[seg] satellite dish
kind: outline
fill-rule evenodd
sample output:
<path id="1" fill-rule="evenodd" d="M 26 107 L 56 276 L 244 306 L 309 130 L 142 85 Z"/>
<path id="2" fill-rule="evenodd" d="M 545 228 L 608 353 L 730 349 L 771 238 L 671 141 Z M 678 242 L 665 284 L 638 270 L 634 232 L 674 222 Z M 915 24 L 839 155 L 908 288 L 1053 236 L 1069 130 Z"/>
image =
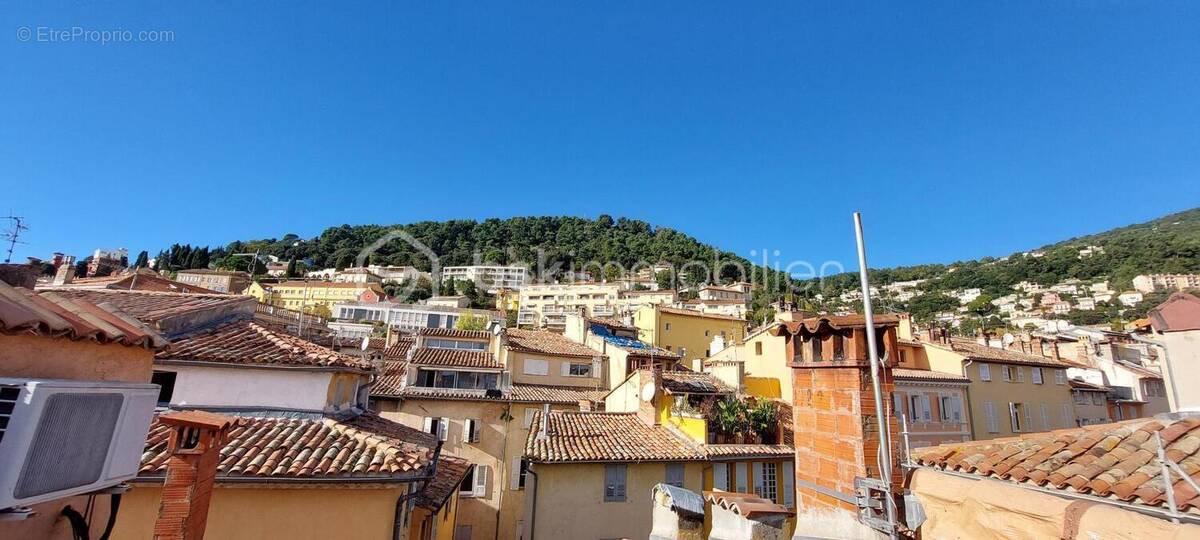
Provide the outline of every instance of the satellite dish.
<path id="1" fill-rule="evenodd" d="M 370 340 L 369 336 L 364 336 L 361 343 L 360 348 L 361 350 L 365 351 L 368 349 L 369 345 L 369 340 Z"/>
<path id="2" fill-rule="evenodd" d="M 1002 341 L 1005 346 L 1007 346 L 1015 342 L 1015 336 L 1011 333 L 1005 333 L 1002 338 Z"/>
<path id="3" fill-rule="evenodd" d="M 655 386 L 653 382 L 647 382 L 642 388 L 641 393 L 641 397 L 643 401 L 652 401 L 656 394 L 656 390 Z"/>

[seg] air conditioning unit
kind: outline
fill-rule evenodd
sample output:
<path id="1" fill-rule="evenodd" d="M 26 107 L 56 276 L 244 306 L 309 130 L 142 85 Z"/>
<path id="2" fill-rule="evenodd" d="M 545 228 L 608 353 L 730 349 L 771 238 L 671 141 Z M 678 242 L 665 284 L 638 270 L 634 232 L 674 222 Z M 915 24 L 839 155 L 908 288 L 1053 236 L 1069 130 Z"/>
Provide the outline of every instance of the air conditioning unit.
<path id="1" fill-rule="evenodd" d="M 103 489 L 133 478 L 137 472 L 157 400 L 158 386 L 151 384 L 43 379 L 0 378 L 0 510 L 30 505 Z"/>

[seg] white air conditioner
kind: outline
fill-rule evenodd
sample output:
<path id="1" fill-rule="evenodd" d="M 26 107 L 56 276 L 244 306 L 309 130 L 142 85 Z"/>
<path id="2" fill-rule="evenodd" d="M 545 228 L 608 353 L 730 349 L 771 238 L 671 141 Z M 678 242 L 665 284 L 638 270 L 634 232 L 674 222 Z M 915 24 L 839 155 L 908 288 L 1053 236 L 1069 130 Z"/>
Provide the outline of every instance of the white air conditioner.
<path id="1" fill-rule="evenodd" d="M 0 378 L 0 510 L 29 505 L 107 488 L 133 478 L 137 472 L 158 395 L 158 386 L 151 384 L 69 380 Z"/>

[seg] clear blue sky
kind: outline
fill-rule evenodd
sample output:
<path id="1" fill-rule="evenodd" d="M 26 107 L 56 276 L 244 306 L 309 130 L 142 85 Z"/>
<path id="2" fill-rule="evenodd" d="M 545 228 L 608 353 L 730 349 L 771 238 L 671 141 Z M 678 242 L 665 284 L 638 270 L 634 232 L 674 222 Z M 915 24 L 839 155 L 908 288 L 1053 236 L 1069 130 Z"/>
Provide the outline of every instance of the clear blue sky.
<path id="1" fill-rule="evenodd" d="M 531 215 L 629 216 L 678 229 L 745 256 L 753 249 L 781 250 L 783 258 L 853 262 L 852 210 L 864 211 L 874 266 L 940 262 L 1008 253 L 1200 205 L 1200 3 L 1073 2 L 894 4 L 787 2 L 757 9 L 686 2 L 415 3 L 403 6 L 380 2 L 151 2 L 114 7 L 106 2 L 50 1 L 0 7 L 0 211 L 26 216 L 31 227 L 15 258 L 59 251 L 83 255 L 100 246 L 155 251 L 174 242 L 218 245 L 237 239 L 316 234 L 331 225 Z M 76 26 L 87 30 L 174 31 L 171 43 L 45 42 L 36 32 Z"/>

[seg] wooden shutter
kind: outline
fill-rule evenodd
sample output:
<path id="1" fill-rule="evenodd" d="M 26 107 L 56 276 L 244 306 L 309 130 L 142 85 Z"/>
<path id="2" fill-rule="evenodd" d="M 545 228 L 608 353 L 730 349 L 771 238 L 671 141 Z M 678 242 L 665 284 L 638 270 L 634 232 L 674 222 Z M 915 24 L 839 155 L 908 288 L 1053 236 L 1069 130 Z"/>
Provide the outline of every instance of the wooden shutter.
<path id="1" fill-rule="evenodd" d="M 472 442 L 472 437 L 473 419 L 464 419 L 464 427 L 462 435 L 462 443 L 468 443 Z"/>
<path id="2" fill-rule="evenodd" d="M 446 441 L 448 437 L 449 419 L 444 417 L 439 419 L 438 434 L 438 440 L 442 441 Z"/>
<path id="3" fill-rule="evenodd" d="M 592 372 L 591 374 L 593 378 L 601 378 L 602 363 L 600 359 L 593 359 L 592 364 Z"/>
<path id="4" fill-rule="evenodd" d="M 1047 431 L 1051 429 L 1048 409 L 1047 405 L 1043 403 L 1044 404 L 1040 404 L 1040 413 L 1043 429 Z"/>
<path id="5" fill-rule="evenodd" d="M 998 433 L 998 425 L 995 407 L 992 402 L 985 402 L 985 411 L 987 427 L 990 433 Z"/>
<path id="6" fill-rule="evenodd" d="M 962 401 L 960 396 L 954 396 L 952 399 L 953 406 L 952 413 L 953 414 L 952 419 L 956 422 L 962 422 L 963 416 L 962 405 Z"/>
<path id="7" fill-rule="evenodd" d="M 1017 378 L 1017 382 L 1024 382 L 1024 372 L 1023 367 L 1017 366 L 1016 369 Z"/>
<path id="8" fill-rule="evenodd" d="M 922 408 L 922 415 L 925 422 L 929 422 L 932 420 L 931 411 L 931 407 L 929 398 L 927 394 L 921 394 L 920 396 Z"/>
<path id="9" fill-rule="evenodd" d="M 566 377 L 570 376 L 571 366 L 571 362 L 562 361 L 564 362 L 560 362 L 560 371 L 561 376 Z"/>
<path id="10" fill-rule="evenodd" d="M 783 505 L 790 507 L 794 504 L 794 469 L 792 461 L 787 461 L 783 463 L 783 487 L 784 491 L 783 496 Z"/>
<path id="11" fill-rule="evenodd" d="M 1023 409 L 1024 417 L 1025 424 L 1023 426 L 1025 431 L 1032 432 L 1037 430 L 1033 427 L 1032 416 L 1032 404 L 1024 404 L 1021 408 Z"/>
<path id="12" fill-rule="evenodd" d="M 1010 368 L 1009 366 L 1002 366 L 1002 379 L 1007 382 L 1011 381 Z"/>
<path id="13" fill-rule="evenodd" d="M 432 433 L 432 424 L 433 418 L 429 417 L 424 417 L 423 431 L 427 433 Z"/>
<path id="14" fill-rule="evenodd" d="M 760 462 L 751 462 L 753 492 L 761 497 L 763 496 L 762 475 L 763 477 L 762 468 L 763 464 Z"/>
<path id="15" fill-rule="evenodd" d="M 476 465 L 476 469 L 474 477 L 474 488 L 472 493 L 474 497 L 486 497 L 487 479 L 489 467 L 485 465 Z"/>
<path id="16" fill-rule="evenodd" d="M 715 490 L 728 491 L 729 489 L 728 472 L 728 466 L 724 463 L 714 463 L 713 468 L 713 486 Z"/>
<path id="17" fill-rule="evenodd" d="M 522 457 L 517 457 L 512 460 L 510 468 L 510 490 L 516 490 L 520 489 L 520 483 L 521 467 Z"/>
<path id="18" fill-rule="evenodd" d="M 1075 423 L 1073 417 L 1071 406 L 1067 404 L 1062 404 L 1062 413 L 1063 427 L 1075 427 Z"/>

